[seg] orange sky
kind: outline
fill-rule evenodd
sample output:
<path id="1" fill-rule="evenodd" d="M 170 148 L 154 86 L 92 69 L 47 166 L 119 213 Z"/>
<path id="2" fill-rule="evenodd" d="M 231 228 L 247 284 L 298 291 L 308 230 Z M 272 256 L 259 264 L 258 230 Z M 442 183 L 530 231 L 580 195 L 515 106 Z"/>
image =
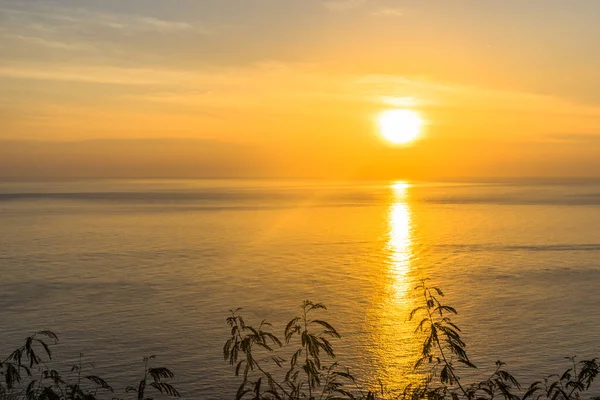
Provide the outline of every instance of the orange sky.
<path id="1" fill-rule="evenodd" d="M 559 0 L 496 1 L 282 0 L 174 0 L 170 2 L 151 0 L 84 2 L 73 0 L 37 1 L 0 0 L 0 179 L 34 179 L 88 177 L 300 177 L 415 179 L 470 179 L 502 177 L 600 177 L 600 58 L 598 54 L 600 3 L 594 0 L 566 4 Z M 393 146 L 381 139 L 376 122 L 377 114 L 396 107 L 417 110 L 425 121 L 422 138 L 408 146 Z"/>

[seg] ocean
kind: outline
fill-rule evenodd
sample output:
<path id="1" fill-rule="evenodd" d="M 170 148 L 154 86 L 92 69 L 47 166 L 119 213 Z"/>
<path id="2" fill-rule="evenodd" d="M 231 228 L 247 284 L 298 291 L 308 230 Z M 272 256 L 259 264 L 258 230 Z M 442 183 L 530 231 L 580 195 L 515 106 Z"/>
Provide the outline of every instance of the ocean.
<path id="1" fill-rule="evenodd" d="M 499 359 L 525 384 L 569 367 L 566 357 L 576 355 L 581 359 L 600 356 L 600 185 L 592 183 L 443 183 L 204 180 L 156 181 L 142 180 L 33 183 L 0 183 L 0 357 L 5 357 L 31 332 L 49 328 L 61 338 L 53 353 L 65 369 L 83 353 L 85 361 L 94 362 L 95 372 L 120 389 L 140 380 L 143 356 L 156 355 L 155 365 L 170 367 L 176 375 L 174 383 L 185 398 L 219 399 L 233 397 L 239 381 L 223 358 L 222 347 L 229 333 L 225 318 L 237 307 L 248 324 L 272 321 L 274 332 L 281 336 L 286 322 L 300 312 L 299 305 L 305 299 L 323 303 L 329 308 L 318 315 L 336 327 L 343 337 L 334 344 L 341 363 L 348 366 L 367 385 L 401 386 L 416 378 L 412 372 L 422 341 L 408 315 L 421 301 L 414 288 L 422 279 L 446 292 L 444 301 L 460 312 L 453 320 L 461 327 L 471 360 L 480 367 L 474 374 L 484 379 Z"/>

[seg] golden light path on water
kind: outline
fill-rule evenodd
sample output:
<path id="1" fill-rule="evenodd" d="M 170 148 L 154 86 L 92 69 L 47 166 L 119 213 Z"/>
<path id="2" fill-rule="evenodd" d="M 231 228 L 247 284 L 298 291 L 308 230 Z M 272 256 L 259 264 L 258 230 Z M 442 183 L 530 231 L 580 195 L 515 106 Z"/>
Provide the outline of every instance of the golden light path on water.
<path id="1" fill-rule="evenodd" d="M 414 373 L 413 368 L 421 346 L 421 339 L 414 333 L 415 323 L 407 321 L 411 311 L 417 305 L 414 299 L 413 288 L 421 278 L 414 265 L 413 240 L 414 231 L 413 220 L 413 213 L 410 202 L 410 184 L 403 182 L 396 182 L 390 186 L 391 196 L 389 208 L 387 212 L 387 228 L 384 252 L 386 258 L 381 287 L 376 296 L 375 306 L 369 317 L 370 337 L 370 344 L 373 355 L 372 366 L 375 372 L 372 381 L 380 381 L 385 387 L 399 389 L 420 379 L 420 375 Z"/>
<path id="2" fill-rule="evenodd" d="M 392 186 L 394 191 L 395 201 L 391 207 L 389 218 L 389 235 L 388 246 L 391 253 L 391 263 L 396 300 L 403 301 L 405 297 L 407 289 L 407 274 L 410 268 L 411 254 L 411 215 L 408 203 L 406 201 L 406 193 L 409 187 L 405 182 L 399 182 Z"/>

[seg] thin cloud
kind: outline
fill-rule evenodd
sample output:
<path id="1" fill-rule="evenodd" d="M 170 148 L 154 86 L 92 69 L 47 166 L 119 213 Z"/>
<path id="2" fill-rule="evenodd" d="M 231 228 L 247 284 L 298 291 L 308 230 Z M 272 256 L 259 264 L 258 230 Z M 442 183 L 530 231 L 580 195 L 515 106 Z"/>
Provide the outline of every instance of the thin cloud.
<path id="1" fill-rule="evenodd" d="M 39 37 L 7 34 L 1 35 L 4 39 L 15 40 L 29 44 L 48 48 L 52 49 L 56 49 L 76 51 L 88 50 L 93 49 L 93 46 L 83 43 L 72 43 L 56 40 L 50 40 L 43 38 Z"/>
<path id="2" fill-rule="evenodd" d="M 600 132 L 595 133 L 581 133 L 559 134 L 552 134 L 547 137 L 545 141 L 550 141 L 558 143 L 574 143 L 586 145 L 596 145 L 600 144 Z"/>
<path id="3" fill-rule="evenodd" d="M 151 92 L 130 94 L 135 98 L 154 102 L 177 103 L 236 104 L 240 105 L 257 104 L 257 96 L 276 102 L 285 99 L 292 101 L 327 99 L 333 101 L 356 102 L 375 104 L 386 106 L 423 106 L 507 110 L 534 113 L 546 113 L 600 117 L 600 107 L 585 105 L 564 98 L 525 92 L 496 90 L 483 87 L 436 81 L 424 78 L 393 75 L 363 74 L 333 74 L 324 72 L 313 64 L 297 63 L 264 62 L 244 67 L 194 70 L 186 70 L 116 67 L 97 65 L 67 65 L 27 63 L 15 63 L 0 65 L 0 78 L 9 78 L 155 87 Z"/>
<path id="4" fill-rule="evenodd" d="M 326 8 L 332 11 L 340 11 L 358 8 L 366 4 L 366 0 L 326 0 L 323 4 Z"/>
<path id="5" fill-rule="evenodd" d="M 404 16 L 405 14 L 404 10 L 403 10 L 399 8 L 386 8 L 382 9 L 379 9 L 372 12 L 372 15 L 376 16 L 389 17 L 397 17 Z"/>
<path id="6" fill-rule="evenodd" d="M 141 15 L 110 14 L 90 11 L 82 8 L 67 8 L 57 9 L 38 5 L 34 7 L 10 8 L 1 8 L 0 13 L 5 15 L 11 26 L 12 30 L 33 29 L 40 31 L 55 32 L 62 28 L 85 27 L 102 27 L 108 29 L 140 31 L 175 32 L 184 31 L 207 34 L 209 30 L 197 23 L 162 19 L 153 16 Z"/>
<path id="7" fill-rule="evenodd" d="M 173 21 L 169 21 L 156 18 L 152 17 L 138 17 L 134 19 L 138 24 L 147 27 L 151 27 L 157 30 L 162 31 L 194 31 L 195 27 L 190 24 L 185 22 Z"/>
<path id="8" fill-rule="evenodd" d="M 418 99 L 422 104 L 422 99 L 427 99 L 426 104 L 445 107 L 451 105 L 455 108 L 488 109 L 514 111 L 533 113 L 544 113 L 572 115 L 600 117 L 600 107 L 587 105 L 575 102 L 565 98 L 528 92 L 498 90 L 485 87 L 435 81 L 423 79 L 392 75 L 380 75 L 373 74 L 356 77 L 353 83 L 359 88 L 363 88 L 362 93 L 384 104 L 389 104 L 389 98 L 409 96 Z"/>
<path id="9" fill-rule="evenodd" d="M 160 71 L 151 69 L 133 68 L 124 68 L 100 66 L 65 66 L 47 65 L 41 66 L 34 64 L 17 63 L 12 65 L 4 65 L 0 66 L 0 78 L 14 78 L 71 82 L 82 82 L 104 84 L 137 85 L 150 85 L 173 84 L 189 78 L 189 75 L 174 71 Z"/>

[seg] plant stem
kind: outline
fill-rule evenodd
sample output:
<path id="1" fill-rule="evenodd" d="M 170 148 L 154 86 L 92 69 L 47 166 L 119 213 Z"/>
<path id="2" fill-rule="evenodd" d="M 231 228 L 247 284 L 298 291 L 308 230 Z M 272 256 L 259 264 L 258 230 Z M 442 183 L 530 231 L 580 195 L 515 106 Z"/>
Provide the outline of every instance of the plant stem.
<path id="1" fill-rule="evenodd" d="M 269 382 L 273 382 L 287 397 L 291 398 L 291 394 L 290 394 L 278 383 L 273 379 L 272 379 L 270 374 L 263 370 L 262 368 L 256 360 L 255 363 L 255 364 L 258 370 L 262 373 L 267 377 Z"/>
<path id="2" fill-rule="evenodd" d="M 434 339 L 439 350 L 443 360 L 449 371 L 452 375 L 458 386 L 468 400 L 470 397 L 465 390 L 461 384 L 459 379 L 454 372 L 452 367 L 447 360 L 438 336 L 433 323 L 433 316 L 431 313 L 429 305 L 429 300 L 434 301 L 431 293 L 427 287 L 424 291 L 424 295 L 426 302 L 426 308 L 431 324 L 431 334 L 433 335 L 435 331 Z"/>
<path id="3" fill-rule="evenodd" d="M 312 389 L 311 378 L 308 366 L 309 358 L 309 354 L 307 346 L 308 346 L 308 341 L 305 346 L 305 355 L 307 372 L 308 382 L 309 396 L 309 400 L 313 400 L 312 393 Z M 308 337 L 308 326 L 307 319 L 306 304 L 303 308 L 303 319 L 305 330 L 304 330 L 307 337 Z"/>

